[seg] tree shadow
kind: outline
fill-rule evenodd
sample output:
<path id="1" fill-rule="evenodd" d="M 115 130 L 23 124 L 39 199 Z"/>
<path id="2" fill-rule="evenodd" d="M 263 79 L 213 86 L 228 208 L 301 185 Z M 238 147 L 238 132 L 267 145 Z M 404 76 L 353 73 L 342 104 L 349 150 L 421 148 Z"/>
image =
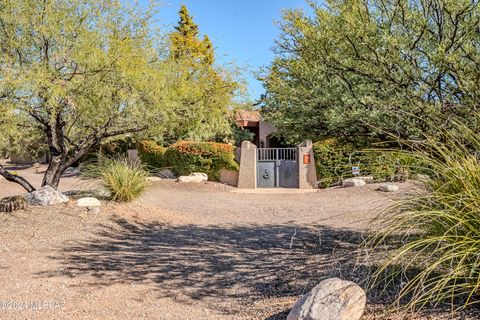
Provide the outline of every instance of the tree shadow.
<path id="1" fill-rule="evenodd" d="M 61 250 L 58 255 L 50 258 L 60 261 L 62 269 L 44 272 L 39 276 L 46 277 L 66 276 L 70 277 L 89 276 L 88 281 L 82 281 L 82 285 L 105 286 L 122 283 L 147 283 L 162 296 L 176 297 L 180 295 L 202 300 L 227 313 L 242 313 L 252 308 L 261 308 L 257 301 L 295 297 L 305 293 L 325 278 L 335 276 L 362 283 L 368 271 L 364 265 L 357 265 L 356 260 L 361 254 L 358 248 L 364 239 L 364 233 L 349 230 L 335 229 L 320 226 L 310 227 L 296 227 L 292 225 L 233 226 L 229 227 L 217 226 L 175 225 L 156 223 L 134 222 L 115 217 L 112 224 L 103 225 L 93 238 L 71 243 Z M 283 305 L 270 308 L 270 314 L 279 313 L 269 319 L 282 319 L 286 313 L 281 311 L 292 305 Z"/>

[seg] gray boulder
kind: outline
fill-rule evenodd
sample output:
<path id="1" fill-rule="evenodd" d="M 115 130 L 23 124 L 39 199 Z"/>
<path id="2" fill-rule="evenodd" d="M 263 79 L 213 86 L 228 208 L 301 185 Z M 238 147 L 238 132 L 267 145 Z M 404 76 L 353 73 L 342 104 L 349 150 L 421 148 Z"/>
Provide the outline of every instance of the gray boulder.
<path id="1" fill-rule="evenodd" d="M 359 320 L 363 314 L 366 303 L 366 295 L 363 289 L 354 283 L 349 281 L 345 281 L 337 278 L 332 278 L 323 281 L 302 297 L 294 306 L 288 315 L 287 320 Z"/>
<path id="2" fill-rule="evenodd" d="M 81 198 L 76 201 L 76 205 L 80 207 L 97 207 L 101 206 L 101 202 L 96 198 L 92 197 L 83 197 L 85 198 Z"/>
<path id="3" fill-rule="evenodd" d="M 417 180 L 425 182 L 425 181 L 429 181 L 431 179 L 430 176 L 423 174 L 417 174 L 413 177 Z"/>
<path id="4" fill-rule="evenodd" d="M 163 180 L 162 178 L 155 176 L 150 176 L 152 177 L 147 177 L 146 180 L 150 182 L 157 182 Z"/>
<path id="5" fill-rule="evenodd" d="M 91 214 L 99 214 L 101 211 L 100 207 L 96 206 L 92 207 L 87 207 L 87 212 Z"/>
<path id="6" fill-rule="evenodd" d="M 171 170 L 167 169 L 163 169 L 156 173 L 155 175 L 163 179 L 175 179 L 176 177 L 174 173 Z"/>
<path id="7" fill-rule="evenodd" d="M 359 177 L 355 177 L 355 179 L 359 179 L 362 180 L 367 183 L 372 183 L 374 181 L 374 177 L 372 176 L 357 176 Z"/>
<path id="8" fill-rule="evenodd" d="M 352 179 L 347 179 L 343 181 L 343 187 L 360 187 L 365 185 L 367 183 L 363 180 L 358 178 L 350 178 Z"/>
<path id="9" fill-rule="evenodd" d="M 399 186 L 395 184 L 389 183 L 384 183 L 386 184 L 381 184 L 378 188 L 379 191 L 386 192 L 395 192 L 399 191 Z"/>
<path id="10" fill-rule="evenodd" d="M 208 180 L 208 176 L 204 173 L 193 173 L 188 176 L 182 176 L 178 177 L 177 181 L 183 183 L 196 183 L 205 182 Z"/>
<path id="11" fill-rule="evenodd" d="M 53 205 L 63 203 L 70 201 L 68 197 L 62 193 L 47 185 L 37 190 L 27 194 L 25 198 L 30 205 L 43 206 Z"/>

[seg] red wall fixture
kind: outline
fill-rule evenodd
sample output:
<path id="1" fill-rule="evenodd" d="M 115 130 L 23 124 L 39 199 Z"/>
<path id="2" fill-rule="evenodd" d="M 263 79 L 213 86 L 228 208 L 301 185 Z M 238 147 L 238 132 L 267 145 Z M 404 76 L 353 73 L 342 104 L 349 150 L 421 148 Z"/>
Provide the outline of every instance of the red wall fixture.
<path id="1" fill-rule="evenodd" d="M 304 154 L 303 157 L 303 164 L 310 164 L 311 161 L 310 154 Z"/>

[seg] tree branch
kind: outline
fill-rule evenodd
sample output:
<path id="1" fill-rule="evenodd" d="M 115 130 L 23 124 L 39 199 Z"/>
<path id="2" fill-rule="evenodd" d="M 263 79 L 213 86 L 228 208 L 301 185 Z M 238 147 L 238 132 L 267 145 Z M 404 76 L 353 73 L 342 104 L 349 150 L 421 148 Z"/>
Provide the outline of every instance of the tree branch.
<path id="1" fill-rule="evenodd" d="M 20 185 L 28 192 L 32 192 L 36 190 L 26 179 L 20 176 L 16 175 L 13 174 L 9 172 L 0 164 L 0 175 L 4 177 L 7 181 L 14 182 Z"/>

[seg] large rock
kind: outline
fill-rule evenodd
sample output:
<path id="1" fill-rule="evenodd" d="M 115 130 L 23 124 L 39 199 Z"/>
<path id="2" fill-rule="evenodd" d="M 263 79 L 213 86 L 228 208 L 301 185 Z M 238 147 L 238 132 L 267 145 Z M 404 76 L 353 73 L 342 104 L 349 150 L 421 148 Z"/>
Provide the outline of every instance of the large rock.
<path id="1" fill-rule="evenodd" d="M 343 181 L 343 187 L 360 187 L 365 185 L 367 183 L 363 180 L 358 178 L 350 178 L 352 179 L 347 179 Z"/>
<path id="2" fill-rule="evenodd" d="M 379 191 L 386 192 L 395 192 L 399 190 L 399 186 L 395 184 L 389 183 L 384 183 L 386 184 L 381 184 L 378 188 Z"/>
<path id="3" fill-rule="evenodd" d="M 146 180 L 150 182 L 157 182 L 163 180 L 162 178 L 155 176 L 150 176 L 152 177 L 147 177 Z"/>
<path id="4" fill-rule="evenodd" d="M 59 204 L 68 202 L 69 198 L 65 195 L 51 187 L 47 185 L 37 190 L 27 194 L 26 197 L 27 202 L 31 205 L 44 206 Z"/>
<path id="5" fill-rule="evenodd" d="M 417 174 L 413 177 L 417 180 L 424 182 L 429 181 L 431 179 L 430 176 L 423 174 Z"/>
<path id="6" fill-rule="evenodd" d="M 204 173 L 193 173 L 188 176 L 182 176 L 178 177 L 177 181 L 179 182 L 186 183 L 198 183 L 203 182 L 208 180 L 208 176 Z"/>
<path id="7" fill-rule="evenodd" d="M 302 297 L 294 306 L 288 315 L 287 320 L 359 320 L 363 314 L 366 302 L 366 295 L 363 289 L 354 283 L 349 281 L 345 281 L 337 278 L 332 278 L 323 281 Z"/>
<path id="8" fill-rule="evenodd" d="M 97 207 L 101 206 L 101 202 L 96 198 L 92 197 L 83 197 L 85 198 L 81 198 L 76 201 L 76 205 L 80 207 Z"/>
<path id="9" fill-rule="evenodd" d="M 155 174 L 155 175 L 163 179 L 175 179 L 176 177 L 174 173 L 170 170 L 168 169 L 164 169 L 159 171 Z"/>
<path id="10" fill-rule="evenodd" d="M 374 177 L 372 176 L 357 176 L 359 177 L 355 177 L 355 179 L 359 179 L 362 180 L 367 183 L 373 183 L 374 181 Z"/>

